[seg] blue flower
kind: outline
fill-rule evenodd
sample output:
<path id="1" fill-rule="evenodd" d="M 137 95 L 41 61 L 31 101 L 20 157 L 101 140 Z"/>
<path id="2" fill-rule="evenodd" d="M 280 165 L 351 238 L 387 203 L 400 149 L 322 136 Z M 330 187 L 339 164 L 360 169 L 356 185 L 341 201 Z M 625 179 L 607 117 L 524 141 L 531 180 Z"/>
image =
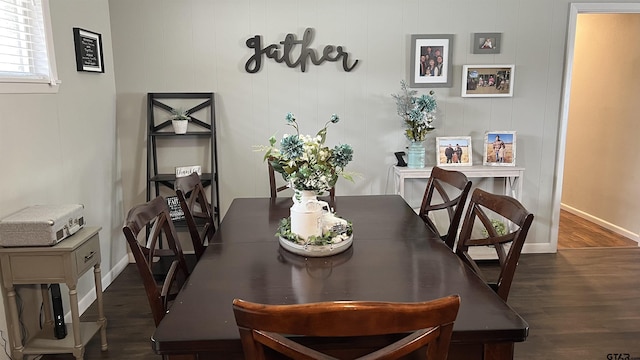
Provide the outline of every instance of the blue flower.
<path id="1" fill-rule="evenodd" d="M 353 150 L 351 146 L 347 144 L 340 144 L 342 145 L 335 146 L 333 150 L 333 161 L 336 167 L 344 168 L 353 158 Z"/>
<path id="2" fill-rule="evenodd" d="M 294 123 L 296 122 L 295 115 L 293 113 L 289 112 L 286 115 L 285 119 L 289 124 Z"/>
<path id="3" fill-rule="evenodd" d="M 423 95 L 417 98 L 416 100 L 416 104 L 418 108 L 422 111 L 428 112 L 432 112 L 436 110 L 437 106 L 437 102 L 433 96 L 428 96 L 423 94 Z"/>
<path id="4" fill-rule="evenodd" d="M 423 122 L 424 116 L 423 112 L 418 109 L 415 108 L 411 110 L 408 115 L 410 120 L 414 122 L 419 123 Z"/>
<path id="5" fill-rule="evenodd" d="M 336 113 L 332 114 L 330 119 L 331 123 L 335 123 L 334 124 L 339 122 L 339 117 Z"/>
<path id="6" fill-rule="evenodd" d="M 300 140 L 298 135 L 291 135 L 284 137 L 281 141 L 281 152 L 284 157 L 288 159 L 294 159 L 298 158 L 302 156 L 304 151 L 304 143 Z"/>

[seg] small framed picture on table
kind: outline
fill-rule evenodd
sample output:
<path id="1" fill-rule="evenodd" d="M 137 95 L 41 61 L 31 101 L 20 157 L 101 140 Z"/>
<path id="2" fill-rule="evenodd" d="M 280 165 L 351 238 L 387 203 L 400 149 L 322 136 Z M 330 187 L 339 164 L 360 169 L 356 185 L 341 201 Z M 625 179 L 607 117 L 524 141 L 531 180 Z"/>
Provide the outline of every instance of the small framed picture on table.
<path id="1" fill-rule="evenodd" d="M 470 136 L 455 136 L 451 137 L 436 137 L 437 166 L 472 166 L 472 145 Z"/>
<path id="2" fill-rule="evenodd" d="M 485 133 L 484 148 L 484 154 L 483 165 L 496 166 L 515 166 L 516 156 L 516 131 L 490 131 Z"/>

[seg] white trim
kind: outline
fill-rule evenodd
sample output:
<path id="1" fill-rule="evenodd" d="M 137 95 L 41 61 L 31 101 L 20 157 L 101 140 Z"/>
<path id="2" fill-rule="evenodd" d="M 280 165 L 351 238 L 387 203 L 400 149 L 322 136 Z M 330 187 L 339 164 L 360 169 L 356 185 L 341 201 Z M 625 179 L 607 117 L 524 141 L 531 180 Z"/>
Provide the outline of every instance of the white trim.
<path id="1" fill-rule="evenodd" d="M 568 205 L 561 203 L 561 209 L 566 211 L 579 217 L 587 220 L 602 227 L 611 231 L 617 234 L 625 237 L 631 240 L 638 242 L 640 247 L 640 234 L 633 233 L 632 231 L 628 230 L 599 218 L 580 210 L 572 207 Z"/>
<path id="2" fill-rule="evenodd" d="M 42 0 L 43 27 L 45 32 L 45 39 L 47 51 L 47 56 L 49 64 L 49 80 L 18 79 L 14 78 L 8 79 L 4 78 L 0 78 L 0 94 L 12 93 L 16 94 L 35 93 L 57 93 L 61 82 L 58 78 L 55 56 L 53 34 L 51 25 L 49 0 Z"/>
<path id="3" fill-rule="evenodd" d="M 566 141 L 569 112 L 570 90 L 572 75 L 572 66 L 574 58 L 576 26 L 578 13 L 640 13 L 640 3 L 571 3 L 567 33 L 567 40 L 564 69 L 563 85 L 561 105 L 559 134 L 557 151 L 555 184 L 553 191 L 553 203 L 551 222 L 551 233 L 550 244 L 553 252 L 557 252 L 557 249 L 563 179 L 564 171 L 564 163 L 566 148 Z"/>

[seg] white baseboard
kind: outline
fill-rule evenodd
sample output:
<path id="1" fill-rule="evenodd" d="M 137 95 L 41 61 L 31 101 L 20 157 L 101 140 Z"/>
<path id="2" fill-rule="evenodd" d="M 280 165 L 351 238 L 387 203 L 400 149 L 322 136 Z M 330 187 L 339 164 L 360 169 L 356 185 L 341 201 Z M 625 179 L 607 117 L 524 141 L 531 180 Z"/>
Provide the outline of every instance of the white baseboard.
<path id="1" fill-rule="evenodd" d="M 129 263 L 128 256 L 125 256 L 119 260 L 113 268 L 102 276 L 102 282 L 103 292 L 115 279 L 125 268 Z M 83 314 L 88 308 L 96 299 L 95 286 L 89 292 L 78 301 L 79 313 Z M 65 315 L 65 322 L 70 323 L 71 321 L 71 314 L 69 310 Z M 86 273 L 92 273 L 91 270 Z"/>
<path id="2" fill-rule="evenodd" d="M 567 205 L 561 203 L 561 209 L 594 223 L 615 233 L 637 242 L 638 242 L 640 246 L 640 234 L 637 234 L 616 225 L 608 222 L 592 215 Z"/>

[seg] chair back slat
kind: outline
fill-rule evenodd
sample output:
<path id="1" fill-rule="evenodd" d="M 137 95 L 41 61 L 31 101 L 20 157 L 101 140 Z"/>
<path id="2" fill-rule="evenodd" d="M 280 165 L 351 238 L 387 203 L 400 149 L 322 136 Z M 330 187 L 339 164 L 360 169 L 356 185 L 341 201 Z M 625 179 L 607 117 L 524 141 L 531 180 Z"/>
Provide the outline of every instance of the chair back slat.
<path id="1" fill-rule="evenodd" d="M 315 350 L 301 344 L 300 337 L 341 337 L 345 338 L 394 334 L 406 334 L 403 338 L 366 354 L 358 354 L 358 359 L 366 360 L 383 359 L 397 359 L 427 346 L 429 360 L 446 359 L 453 327 L 459 309 L 460 299 L 457 295 L 424 302 L 408 303 L 353 301 L 342 301 L 285 305 L 268 305 L 249 302 L 239 299 L 233 300 L 233 310 L 240 333 L 246 359 L 264 359 L 266 347 L 294 359 L 336 359 L 331 355 Z M 349 345 L 347 340 L 344 345 Z"/>
<path id="2" fill-rule="evenodd" d="M 128 214 L 123 228 L 123 232 L 136 263 L 139 272 L 142 279 L 156 327 L 167 311 L 169 302 L 182 287 L 189 275 L 185 259 L 175 229 L 171 220 L 168 207 L 164 198 L 160 196 L 146 203 L 133 207 Z M 158 274 L 154 274 L 153 267 L 155 258 L 168 258 L 171 264 L 163 280 L 159 284 L 156 278 Z M 142 236 L 147 228 L 150 228 L 148 237 L 141 242 L 138 238 Z M 168 248 L 160 248 L 160 243 L 164 242 Z"/>
<path id="3" fill-rule="evenodd" d="M 452 170 L 448 170 L 438 167 L 434 167 L 431 172 L 419 211 L 419 215 L 430 228 L 437 233 L 450 249 L 454 249 L 457 234 L 464 207 L 472 184 L 462 172 Z M 437 213 L 446 210 L 448 223 L 448 227 L 445 233 L 441 233 L 440 229 L 445 226 L 438 226 L 436 219 Z M 437 217 L 440 222 L 444 221 L 443 217 Z M 438 198 L 433 196 L 437 194 Z"/>
<path id="4" fill-rule="evenodd" d="M 194 172 L 188 176 L 177 178 L 174 184 L 174 187 L 181 207 L 185 215 L 185 219 L 190 235 L 196 257 L 199 261 L 209 241 L 211 241 L 216 230 L 214 221 L 214 213 L 206 195 L 204 187 L 198 174 Z M 203 230 L 198 230 L 200 226 Z"/>
<path id="5" fill-rule="evenodd" d="M 474 189 L 463 223 L 455 253 L 480 276 L 492 286 L 504 301 L 507 301 L 508 296 L 520 255 L 534 216 L 517 200 L 509 196 L 492 194 L 480 189 Z M 490 246 L 494 248 L 499 260 L 500 270 L 496 280 L 492 282 L 487 279 L 476 262 L 469 254 L 469 248 L 476 246 Z M 491 215 L 496 216 L 493 220 L 503 222 L 505 234 L 499 234 L 492 222 Z M 476 228 L 481 227 L 481 232 Z"/>

